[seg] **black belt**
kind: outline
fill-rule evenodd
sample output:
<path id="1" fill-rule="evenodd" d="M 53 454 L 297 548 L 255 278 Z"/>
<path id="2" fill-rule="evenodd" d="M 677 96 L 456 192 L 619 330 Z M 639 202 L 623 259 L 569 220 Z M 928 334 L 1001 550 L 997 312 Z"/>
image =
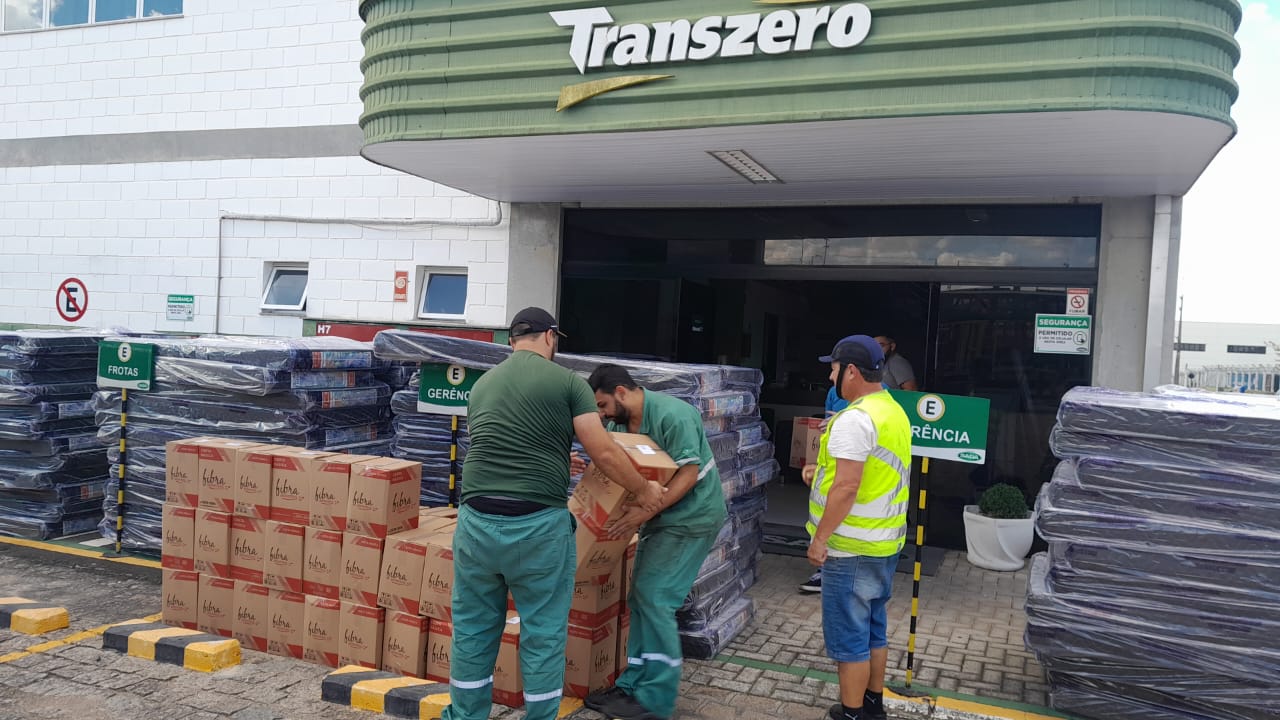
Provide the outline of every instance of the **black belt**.
<path id="1" fill-rule="evenodd" d="M 479 512 L 487 514 L 511 517 L 525 516 L 548 509 L 547 505 L 531 501 L 499 496 L 479 496 L 466 499 L 463 504 Z"/>

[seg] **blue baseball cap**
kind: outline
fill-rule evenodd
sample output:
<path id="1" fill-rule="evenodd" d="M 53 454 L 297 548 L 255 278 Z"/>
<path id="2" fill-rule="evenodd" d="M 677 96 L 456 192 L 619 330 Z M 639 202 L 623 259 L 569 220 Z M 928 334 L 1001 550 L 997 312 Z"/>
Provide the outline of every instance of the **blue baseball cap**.
<path id="1" fill-rule="evenodd" d="M 823 363 L 838 362 L 844 364 L 850 364 L 868 371 L 880 371 L 884 362 L 884 351 L 875 340 L 869 336 L 863 335 L 853 335 L 841 339 L 835 346 L 829 355 L 822 356 L 818 360 Z"/>

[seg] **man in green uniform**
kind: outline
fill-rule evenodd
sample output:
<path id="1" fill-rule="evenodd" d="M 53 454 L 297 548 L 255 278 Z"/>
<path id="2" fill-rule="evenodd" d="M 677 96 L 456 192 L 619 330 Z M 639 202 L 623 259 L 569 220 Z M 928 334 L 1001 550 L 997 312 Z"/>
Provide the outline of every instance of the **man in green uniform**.
<path id="1" fill-rule="evenodd" d="M 624 720 L 663 720 L 674 713 L 682 667 L 682 652 L 675 614 L 686 598 L 727 516 L 720 479 L 699 412 L 687 403 L 655 391 L 640 389 L 625 369 L 616 365 L 601 365 L 588 379 L 601 415 L 609 421 L 610 431 L 646 434 L 681 466 L 668 484 L 659 509 L 633 507 L 610 528 L 612 537 L 628 537 L 642 527 L 629 601 L 631 612 L 631 632 L 627 650 L 628 666 L 613 689 L 587 697 L 586 705 L 612 718 Z"/>
<path id="2" fill-rule="evenodd" d="M 584 380 L 552 362 L 561 335 L 554 317 L 538 307 L 518 312 L 510 328 L 512 355 L 476 381 L 468 405 L 471 446 L 464 464 L 462 502 L 454 540 L 453 643 L 450 684 L 451 705 L 443 710 L 443 720 L 487 720 L 491 712 L 493 675 L 506 616 L 509 591 L 522 618 L 520 658 L 527 720 L 556 719 L 563 691 L 568 618 L 576 566 L 575 526 L 567 507 L 570 449 L 574 434 L 611 479 L 635 494 L 637 506 L 653 512 L 660 509 L 664 490 L 659 484 L 643 479 L 600 423 L 593 394 Z"/>

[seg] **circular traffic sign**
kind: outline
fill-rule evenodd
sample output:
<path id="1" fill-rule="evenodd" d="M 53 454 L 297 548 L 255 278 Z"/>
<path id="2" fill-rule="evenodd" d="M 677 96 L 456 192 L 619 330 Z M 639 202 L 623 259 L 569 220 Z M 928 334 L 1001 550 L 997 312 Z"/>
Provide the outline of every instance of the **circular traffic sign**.
<path id="1" fill-rule="evenodd" d="M 59 315 L 67 322 L 77 322 L 85 316 L 88 308 L 88 293 L 87 288 L 83 282 L 76 278 L 68 278 L 61 283 L 57 290 L 55 300 L 55 307 Z"/>
<path id="2" fill-rule="evenodd" d="M 1073 295 L 1070 302 L 1073 308 L 1078 309 L 1084 309 L 1086 302 L 1086 298 L 1081 295 Z"/>

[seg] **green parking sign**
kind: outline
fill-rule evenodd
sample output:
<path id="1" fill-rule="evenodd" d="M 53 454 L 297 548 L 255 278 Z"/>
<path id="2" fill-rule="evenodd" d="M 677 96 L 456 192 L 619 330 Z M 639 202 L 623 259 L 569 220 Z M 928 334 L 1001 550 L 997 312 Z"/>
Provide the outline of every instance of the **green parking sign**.
<path id="1" fill-rule="evenodd" d="M 153 381 L 154 349 L 152 345 L 122 341 L 102 341 L 99 346 L 97 381 L 98 387 L 145 391 L 150 390 Z"/>
<path id="2" fill-rule="evenodd" d="M 990 407 L 990 401 L 984 398 L 895 390 L 889 392 L 903 408 L 911 423 L 912 433 L 912 454 L 916 456 L 978 464 L 985 464 Z"/>
<path id="3" fill-rule="evenodd" d="M 418 412 L 449 415 L 467 416 L 469 398 L 474 385 L 484 371 L 465 367 L 455 364 L 435 364 L 425 363 L 421 365 L 418 407 Z"/>

